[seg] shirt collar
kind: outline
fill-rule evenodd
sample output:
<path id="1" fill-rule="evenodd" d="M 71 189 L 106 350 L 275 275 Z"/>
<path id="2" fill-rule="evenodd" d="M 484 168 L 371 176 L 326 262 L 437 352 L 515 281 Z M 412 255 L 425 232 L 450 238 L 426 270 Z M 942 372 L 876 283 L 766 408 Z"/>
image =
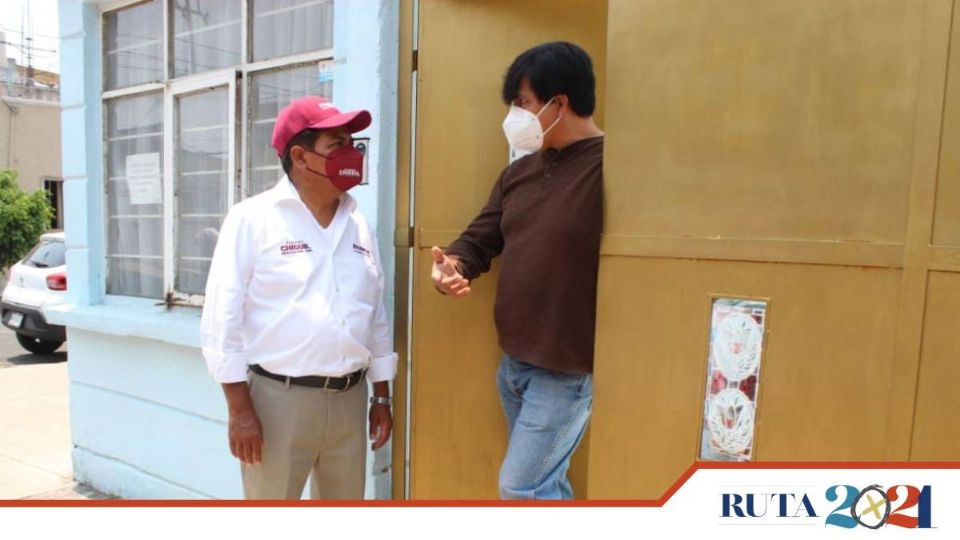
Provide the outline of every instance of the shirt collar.
<path id="1" fill-rule="evenodd" d="M 544 161 L 561 161 L 567 157 L 578 153 L 582 150 L 603 143 L 604 139 L 604 135 L 584 138 L 574 142 L 561 149 L 548 148 L 541 151 L 541 155 Z"/>
<path id="2" fill-rule="evenodd" d="M 278 203 L 285 201 L 295 201 L 303 205 L 303 203 L 298 191 L 287 175 L 284 175 L 272 189 L 275 196 L 275 202 Z M 349 212 L 353 212 L 357 206 L 356 200 L 349 193 L 344 193 L 340 196 L 341 208 Z"/>

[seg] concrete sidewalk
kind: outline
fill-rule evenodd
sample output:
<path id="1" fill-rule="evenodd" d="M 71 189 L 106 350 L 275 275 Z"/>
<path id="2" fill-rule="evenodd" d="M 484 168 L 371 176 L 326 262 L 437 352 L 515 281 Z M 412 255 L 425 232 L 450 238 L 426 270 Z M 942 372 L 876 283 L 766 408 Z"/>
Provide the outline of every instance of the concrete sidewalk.
<path id="1" fill-rule="evenodd" d="M 69 407 L 69 389 L 66 344 L 58 352 L 50 355 L 32 355 L 21 349 L 13 332 L 0 326 L 0 499 L 101 499 L 105 496 L 74 482 L 72 470 Z"/>

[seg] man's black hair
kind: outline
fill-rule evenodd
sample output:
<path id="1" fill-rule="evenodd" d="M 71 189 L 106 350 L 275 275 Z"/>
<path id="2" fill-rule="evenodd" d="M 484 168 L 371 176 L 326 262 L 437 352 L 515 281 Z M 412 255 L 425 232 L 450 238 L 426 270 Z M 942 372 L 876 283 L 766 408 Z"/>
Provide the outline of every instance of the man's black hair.
<path id="1" fill-rule="evenodd" d="M 317 139 L 323 130 L 311 129 L 307 129 L 300 132 L 291 139 L 285 148 L 281 159 L 281 163 L 284 171 L 289 177 L 292 167 L 292 159 L 290 155 L 291 149 L 295 146 L 302 146 L 313 149 Z"/>
<path id="2" fill-rule="evenodd" d="M 595 109 L 595 79 L 591 58 L 580 46 L 567 42 L 553 42 L 539 45 L 524 52 L 515 59 L 507 71 L 502 90 L 502 97 L 505 103 L 511 104 L 517 97 L 522 79 L 527 78 L 534 93 L 541 102 L 545 102 L 558 95 L 566 95 L 569 100 L 569 106 L 577 115 L 584 117 L 592 115 Z"/>

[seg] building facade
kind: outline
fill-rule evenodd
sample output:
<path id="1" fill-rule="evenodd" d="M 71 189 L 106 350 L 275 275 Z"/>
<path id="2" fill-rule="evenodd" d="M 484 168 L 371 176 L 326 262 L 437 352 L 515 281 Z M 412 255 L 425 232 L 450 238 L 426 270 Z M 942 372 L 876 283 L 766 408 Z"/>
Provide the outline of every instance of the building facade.
<path id="1" fill-rule="evenodd" d="M 373 112 L 374 124 L 359 136 L 366 137 L 369 183 L 354 190 L 362 210 L 378 234 L 389 284 L 392 280 L 392 241 L 397 11 L 392 2 L 332 0 L 172 0 L 102 1 L 61 0 L 62 131 L 70 301 L 47 317 L 68 327 L 75 478 L 102 491 L 129 498 L 236 498 L 242 496 L 238 462 L 228 453 L 225 403 L 219 386 L 208 376 L 199 348 L 200 307 L 217 230 L 230 205 L 269 188 L 283 174 L 278 159 L 269 146 L 276 113 L 293 98 L 309 94 L 329 96 L 343 109 L 365 108 Z M 368 458 L 368 498 L 389 493 L 390 454 L 388 449 Z"/>
<path id="2" fill-rule="evenodd" d="M 0 168 L 18 170 L 18 182 L 21 188 L 28 191 L 44 188 L 50 193 L 50 200 L 56 214 L 50 228 L 62 229 L 62 183 L 61 172 L 59 78 L 57 74 L 18 65 L 13 58 L 8 58 L 5 33 L 0 32 Z"/>
<path id="3" fill-rule="evenodd" d="M 605 221 L 599 272 L 592 428 L 573 459 L 571 475 L 578 497 L 656 499 L 696 460 L 837 461 L 956 460 L 960 454 L 960 428 L 948 412 L 958 410 L 960 278 L 960 86 L 960 13 L 955 0 L 852 0 L 707 2 L 682 0 L 302 0 L 83 2 L 62 0 L 63 130 L 70 304 L 52 316 L 69 326 L 75 470 L 79 479 L 106 491 L 134 497 L 238 497 L 239 473 L 226 448 L 224 400 L 206 372 L 198 348 L 199 303 L 214 230 L 230 204 L 267 186 L 278 173 L 264 138 L 282 101 L 304 92 L 331 93 L 340 106 L 371 108 L 370 185 L 357 188 L 361 206 L 378 230 L 381 254 L 395 273 L 395 339 L 402 361 L 395 391 L 394 459 L 371 460 L 371 495 L 392 496 L 428 499 L 495 498 L 498 469 L 506 447 L 505 422 L 493 382 L 500 354 L 492 318 L 496 271 L 475 281 L 469 299 L 455 303 L 437 294 L 429 279 L 431 247 L 448 245 L 477 213 L 509 157 L 500 126 L 507 109 L 498 97 L 503 74 L 518 52 L 547 41 L 572 40 L 592 54 L 597 80 L 597 122 L 606 132 L 604 164 Z M 302 21 L 324 31 L 303 34 Z"/>

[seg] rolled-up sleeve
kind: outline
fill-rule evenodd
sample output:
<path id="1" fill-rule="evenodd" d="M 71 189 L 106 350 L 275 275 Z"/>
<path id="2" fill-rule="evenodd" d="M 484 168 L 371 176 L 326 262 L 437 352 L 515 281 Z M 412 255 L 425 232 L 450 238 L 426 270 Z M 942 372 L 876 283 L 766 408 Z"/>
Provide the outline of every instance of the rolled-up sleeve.
<path id="1" fill-rule="evenodd" d="M 393 380 L 397 374 L 398 355 L 394 352 L 391 327 L 385 304 L 385 280 L 377 243 L 374 238 L 373 248 L 379 273 L 378 288 L 378 304 L 374 315 L 370 346 L 371 360 L 367 378 L 373 383 Z"/>
<path id="2" fill-rule="evenodd" d="M 247 289 L 252 272 L 256 250 L 255 238 L 240 206 L 231 209 L 221 227 L 208 276 L 200 327 L 202 351 L 210 374 L 219 383 L 245 382 L 248 368 L 243 335 L 244 307 Z"/>

